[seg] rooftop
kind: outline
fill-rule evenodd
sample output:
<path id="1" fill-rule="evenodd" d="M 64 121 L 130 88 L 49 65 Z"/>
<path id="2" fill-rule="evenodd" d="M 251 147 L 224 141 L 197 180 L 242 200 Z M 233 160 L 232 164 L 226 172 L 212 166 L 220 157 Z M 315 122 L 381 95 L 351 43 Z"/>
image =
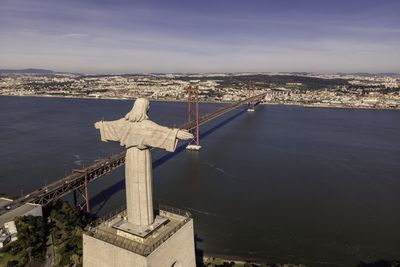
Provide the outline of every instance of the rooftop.
<path id="1" fill-rule="evenodd" d="M 27 203 L 17 208 L 13 209 L 6 213 L 0 216 L 0 226 L 3 226 L 5 222 L 6 223 L 14 220 L 16 217 L 23 216 L 30 212 L 39 206 L 41 205 L 39 205 Z M 0 208 L 9 205 L 13 200 L 5 198 L 0 198 Z"/>

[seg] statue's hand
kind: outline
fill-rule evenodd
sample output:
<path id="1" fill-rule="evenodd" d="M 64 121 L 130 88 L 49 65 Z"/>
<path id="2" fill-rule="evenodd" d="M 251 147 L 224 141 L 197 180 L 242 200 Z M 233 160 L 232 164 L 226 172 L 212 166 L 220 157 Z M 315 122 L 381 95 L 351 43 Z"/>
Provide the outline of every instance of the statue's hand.
<path id="1" fill-rule="evenodd" d="M 177 133 L 177 138 L 183 140 L 189 140 L 194 138 L 194 135 L 189 132 L 186 130 L 179 130 Z"/>
<path id="2" fill-rule="evenodd" d="M 94 125 L 94 126 L 96 129 L 100 129 L 101 125 L 100 127 L 101 122 L 96 122 Z"/>

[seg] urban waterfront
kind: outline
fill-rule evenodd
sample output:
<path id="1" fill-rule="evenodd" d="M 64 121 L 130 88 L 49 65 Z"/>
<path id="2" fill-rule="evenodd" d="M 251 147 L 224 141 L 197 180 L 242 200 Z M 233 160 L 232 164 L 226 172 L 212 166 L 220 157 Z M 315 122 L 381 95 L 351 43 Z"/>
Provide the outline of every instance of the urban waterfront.
<path id="1" fill-rule="evenodd" d="M 400 258 L 400 216 L 399 212 L 400 194 L 400 122 L 400 113 L 395 111 L 305 108 L 301 107 L 260 105 L 254 114 L 238 110 L 228 114 L 201 129 L 203 150 L 198 153 L 184 150 L 167 158 L 159 151 L 154 151 L 154 184 L 155 200 L 191 211 L 194 217 L 199 246 L 205 253 L 230 257 L 258 259 L 265 261 L 303 263 L 309 266 L 341 266 L 355 265 L 361 260 L 367 261 Z M 75 168 L 81 167 L 121 149 L 117 144 L 101 143 L 93 124 L 103 113 L 105 120 L 116 119 L 130 109 L 132 101 L 117 100 L 66 99 L 31 97 L 0 97 L 0 137 L 2 150 L 0 168 L 0 192 L 18 195 L 43 186 Z M 90 186 L 91 204 L 95 213 L 104 215 L 124 204 L 123 167 L 108 176 L 99 179 Z M 176 127 L 186 120 L 186 103 L 152 102 L 151 115 L 158 122 Z M 219 104 L 201 104 L 202 112 L 207 113 L 218 108 Z"/>

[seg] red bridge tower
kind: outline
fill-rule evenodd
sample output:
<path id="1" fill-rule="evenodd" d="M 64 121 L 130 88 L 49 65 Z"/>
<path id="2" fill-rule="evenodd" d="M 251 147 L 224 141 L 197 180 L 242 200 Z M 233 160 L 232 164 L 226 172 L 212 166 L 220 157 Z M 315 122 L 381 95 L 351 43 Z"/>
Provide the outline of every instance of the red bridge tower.
<path id="1" fill-rule="evenodd" d="M 201 149 L 201 147 L 199 141 L 199 90 L 198 86 L 190 86 L 187 88 L 188 96 L 188 122 L 189 122 L 193 121 L 193 117 L 195 117 L 195 128 L 191 130 L 191 131 L 194 136 L 194 138 L 188 142 L 186 149 L 191 150 L 195 150 L 197 151 Z"/>

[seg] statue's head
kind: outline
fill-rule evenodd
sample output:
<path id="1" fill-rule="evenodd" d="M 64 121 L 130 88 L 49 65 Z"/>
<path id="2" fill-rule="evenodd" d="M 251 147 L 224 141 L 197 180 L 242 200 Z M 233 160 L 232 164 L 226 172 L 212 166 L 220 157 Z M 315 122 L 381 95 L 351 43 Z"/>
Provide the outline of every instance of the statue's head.
<path id="1" fill-rule="evenodd" d="M 125 119 L 132 122 L 140 122 L 144 120 L 148 119 L 147 113 L 149 109 L 149 100 L 145 98 L 138 98 L 134 103 L 133 107 L 131 111 L 125 115 Z"/>

